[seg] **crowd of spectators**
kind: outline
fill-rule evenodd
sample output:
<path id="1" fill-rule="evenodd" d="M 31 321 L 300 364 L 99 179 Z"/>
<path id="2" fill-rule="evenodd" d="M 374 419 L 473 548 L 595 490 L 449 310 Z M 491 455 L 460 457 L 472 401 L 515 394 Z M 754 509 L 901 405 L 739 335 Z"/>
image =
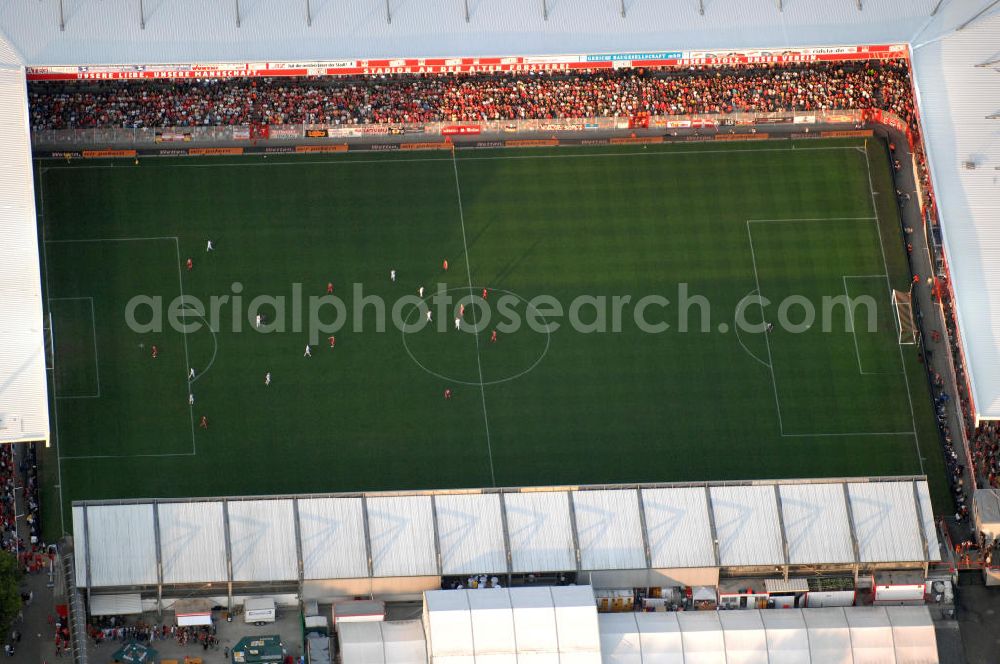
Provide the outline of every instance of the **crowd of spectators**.
<path id="1" fill-rule="evenodd" d="M 643 115 L 680 115 L 709 113 L 803 111 L 874 108 L 892 111 L 910 123 L 914 117 L 908 66 L 904 60 L 874 60 L 844 63 L 773 64 L 650 69 L 590 70 L 566 72 L 414 75 L 407 74 L 352 77 L 246 78 L 163 81 L 133 81 L 32 82 L 28 89 L 32 129 L 129 128 L 303 124 L 365 124 L 607 117 L 633 117 Z"/>
<path id="2" fill-rule="evenodd" d="M 27 573 L 37 572 L 48 558 L 49 552 L 41 537 L 38 496 L 38 483 L 37 460 L 34 446 L 24 446 L 20 462 L 16 455 L 17 447 L 10 445 L 0 446 L 0 545 L 2 549 L 18 556 L 19 565 Z M 18 490 L 23 490 L 24 525 L 26 530 L 18 532 L 17 494 Z"/>
<path id="3" fill-rule="evenodd" d="M 105 642 L 125 642 L 136 641 L 142 643 L 148 643 L 159 641 L 174 640 L 180 645 L 200 646 L 204 650 L 217 648 L 219 643 L 215 626 L 195 627 L 183 627 L 163 624 L 153 625 L 140 622 L 131 624 L 121 616 L 112 616 L 103 619 L 99 622 L 88 625 L 88 634 L 96 646 Z"/>
<path id="4" fill-rule="evenodd" d="M 994 421 L 983 421 L 974 430 L 970 442 L 971 451 L 978 475 L 984 481 L 986 486 L 1000 489 L 1000 422 Z"/>

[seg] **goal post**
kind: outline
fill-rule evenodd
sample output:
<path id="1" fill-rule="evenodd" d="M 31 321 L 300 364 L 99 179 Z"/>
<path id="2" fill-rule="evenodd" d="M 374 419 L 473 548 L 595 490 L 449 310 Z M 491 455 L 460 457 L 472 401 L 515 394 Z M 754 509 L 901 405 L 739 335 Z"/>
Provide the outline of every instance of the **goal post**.
<path id="1" fill-rule="evenodd" d="M 912 292 L 904 292 L 892 289 L 892 301 L 896 316 L 898 336 L 898 343 L 902 345 L 914 345 L 917 340 L 917 327 L 913 316 L 912 297 Z"/>

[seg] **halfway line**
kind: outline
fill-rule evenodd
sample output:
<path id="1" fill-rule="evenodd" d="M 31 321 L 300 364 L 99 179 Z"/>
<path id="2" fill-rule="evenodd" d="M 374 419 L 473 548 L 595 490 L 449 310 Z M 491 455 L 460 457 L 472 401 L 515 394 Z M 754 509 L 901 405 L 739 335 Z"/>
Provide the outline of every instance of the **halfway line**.
<path id="1" fill-rule="evenodd" d="M 496 486 L 495 474 L 485 397 L 485 386 L 480 354 L 479 335 L 477 330 L 475 336 L 477 362 L 480 381 L 481 395 L 489 459 L 492 484 Z M 471 276 L 471 259 L 467 243 L 461 192 L 457 164 L 452 149 L 452 159 L 463 240 L 463 245 L 465 252 L 470 298 L 474 298 L 474 291 Z M 478 328 L 478 322 L 474 306 L 472 309 L 474 326 Z"/>

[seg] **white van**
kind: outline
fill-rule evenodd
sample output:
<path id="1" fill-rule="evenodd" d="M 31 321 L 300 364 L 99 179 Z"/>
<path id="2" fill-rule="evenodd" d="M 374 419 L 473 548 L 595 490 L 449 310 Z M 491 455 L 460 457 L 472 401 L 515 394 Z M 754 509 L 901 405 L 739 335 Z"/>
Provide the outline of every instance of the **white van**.
<path id="1" fill-rule="evenodd" d="M 253 624 L 259 626 L 275 622 L 276 618 L 276 606 L 273 598 L 248 598 L 244 604 L 244 622 L 247 624 Z"/>

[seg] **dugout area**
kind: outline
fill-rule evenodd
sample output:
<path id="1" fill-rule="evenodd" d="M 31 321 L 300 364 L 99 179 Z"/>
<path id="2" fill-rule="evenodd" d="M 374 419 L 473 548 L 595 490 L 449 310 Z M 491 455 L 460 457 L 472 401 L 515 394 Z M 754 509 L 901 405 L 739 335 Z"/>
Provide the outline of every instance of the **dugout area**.
<path id="1" fill-rule="evenodd" d="M 910 346 L 901 347 L 890 288 L 907 290 L 908 275 L 884 144 L 871 139 L 716 145 L 669 145 L 269 158 L 252 157 L 36 164 L 46 284 L 53 331 L 56 436 L 47 473 L 62 472 L 61 499 L 52 488 L 48 506 L 81 499 L 657 481 L 874 475 L 928 473 L 935 499 L 946 498 L 924 372 Z M 311 294 L 332 281 L 341 291 L 358 281 L 367 293 L 390 299 L 441 283 L 448 289 L 515 293 L 523 316 L 532 298 L 666 294 L 674 302 L 680 282 L 712 303 L 709 329 L 645 333 L 627 325 L 620 333 L 577 333 L 566 325 L 548 335 L 521 329 L 491 345 L 488 335 L 338 331 L 335 351 L 320 346 L 303 359 L 304 334 L 221 330 L 137 335 L 123 323 L 123 307 L 139 292 L 169 300 L 183 293 L 205 299 L 241 288 L 246 303 L 256 294 L 291 295 L 294 282 Z M 873 327 L 836 308 L 829 331 L 735 333 L 737 305 L 748 296 L 747 318 L 763 323 L 777 314 L 752 298 L 780 299 L 795 295 L 869 297 L 877 304 Z M 153 362 L 147 349 L 159 341 L 164 352 Z M 264 371 L 275 377 L 265 392 Z"/>

